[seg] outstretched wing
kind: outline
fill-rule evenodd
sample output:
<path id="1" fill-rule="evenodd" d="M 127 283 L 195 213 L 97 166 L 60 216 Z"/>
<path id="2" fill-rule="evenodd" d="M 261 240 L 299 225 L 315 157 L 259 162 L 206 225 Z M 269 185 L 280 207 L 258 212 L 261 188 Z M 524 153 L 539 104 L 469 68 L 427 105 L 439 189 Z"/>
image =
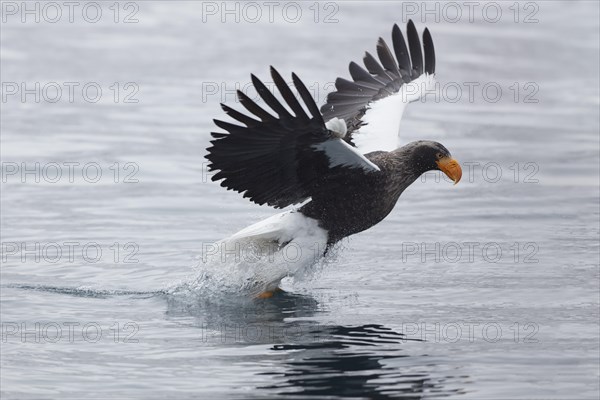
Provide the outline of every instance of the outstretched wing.
<path id="1" fill-rule="evenodd" d="M 320 179 L 342 168 L 370 172 L 380 170 L 352 146 L 340 138 L 339 134 L 328 129 L 319 110 L 307 88 L 296 75 L 292 74 L 293 83 L 308 113 L 278 72 L 271 67 L 271 74 L 276 86 L 291 112 L 279 101 L 259 79 L 252 75 L 253 85 L 262 99 L 278 116 L 273 115 L 259 106 L 241 91 L 237 92 L 239 100 L 251 116 L 239 112 L 223 104 L 222 108 L 229 116 L 244 125 L 239 125 L 214 119 L 215 124 L 229 133 L 213 133 L 213 146 L 208 148 L 209 171 L 219 171 L 211 178 L 214 182 L 222 179 L 221 186 L 237 191 L 254 202 L 281 208 L 304 201 L 311 196 Z"/>
<path id="2" fill-rule="evenodd" d="M 364 154 L 379 150 L 390 151 L 398 148 L 398 131 L 405 106 L 410 102 L 420 99 L 426 92 L 434 88 L 435 56 L 432 38 L 427 28 L 423 34 L 423 49 L 421 45 L 418 33 L 413 22 L 409 21 L 407 25 L 408 47 L 399 27 L 395 24 L 392 31 L 392 40 L 395 57 L 384 40 L 380 37 L 377 46 L 378 61 L 367 51 L 363 59 L 366 70 L 353 62 L 348 65 L 353 82 L 339 77 L 335 83 L 337 90 L 328 95 L 326 103 L 320 108 L 326 121 L 335 117 L 344 119 L 348 128 L 347 140 L 355 144 L 359 151 Z"/>

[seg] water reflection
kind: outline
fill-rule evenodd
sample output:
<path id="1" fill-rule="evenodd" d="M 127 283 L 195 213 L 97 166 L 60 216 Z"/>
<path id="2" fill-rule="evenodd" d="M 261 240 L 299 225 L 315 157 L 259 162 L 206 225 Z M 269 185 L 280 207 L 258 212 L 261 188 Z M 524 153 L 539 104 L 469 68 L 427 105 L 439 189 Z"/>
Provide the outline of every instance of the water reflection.
<path id="1" fill-rule="evenodd" d="M 402 353 L 402 348 L 408 341 L 402 334 L 380 325 L 364 325 L 362 326 L 322 326 L 316 337 L 320 338 L 319 343 L 301 343 L 276 345 L 271 349 L 281 351 L 296 351 L 283 363 L 285 372 L 267 373 L 272 376 L 276 383 L 259 388 L 275 392 L 279 395 L 293 394 L 303 397 L 319 397 L 328 396 L 374 398 L 382 399 L 397 398 L 419 399 L 426 395 L 436 394 L 441 396 L 462 393 L 459 389 L 451 390 L 444 387 L 445 378 L 439 379 L 431 376 L 430 370 L 436 368 L 421 357 L 418 361 Z M 416 361 L 421 367 L 411 364 Z"/>
<path id="2" fill-rule="evenodd" d="M 193 293 L 177 294 L 158 292 L 112 291 L 65 287 L 18 285 L 18 288 L 29 291 L 42 291 L 77 297 L 106 298 L 125 295 L 133 302 L 151 298 L 165 299 L 167 307 L 165 316 L 167 320 L 200 332 L 196 345 L 206 346 L 206 356 L 210 358 L 212 351 L 225 348 L 234 349 L 227 362 L 233 372 L 239 367 L 259 378 L 251 398 L 291 396 L 295 398 L 327 397 L 388 399 L 392 398 L 419 399 L 426 397 L 462 394 L 468 376 L 448 376 L 443 374 L 440 367 L 427 355 L 409 355 L 410 345 L 422 340 L 406 338 L 403 334 L 383 325 L 375 324 L 344 326 L 329 322 L 322 322 L 324 309 L 315 298 L 306 295 L 284 293 L 267 300 L 236 298 L 208 299 Z"/>
<path id="3" fill-rule="evenodd" d="M 222 329 L 238 329 L 243 331 L 254 330 L 261 330 L 262 335 L 249 335 L 246 339 L 243 334 L 238 343 L 269 344 L 277 341 L 275 336 L 267 333 L 282 331 L 284 336 L 291 335 L 295 324 L 285 320 L 292 318 L 306 318 L 314 316 L 319 310 L 319 303 L 311 297 L 297 294 L 283 293 L 270 299 L 249 299 L 244 297 L 208 298 L 195 294 L 186 293 L 182 294 L 166 295 L 167 307 L 166 317 L 173 320 L 191 319 L 192 324 L 207 330 L 213 330 L 215 335 L 220 334 Z"/>
<path id="4" fill-rule="evenodd" d="M 273 383 L 256 385 L 256 398 L 267 396 L 291 396 L 295 398 L 352 397 L 387 399 L 395 398 L 418 399 L 434 396 L 445 396 L 464 393 L 459 384 L 468 377 L 453 377 L 436 374 L 437 367 L 428 356 L 409 356 L 404 349 L 412 343 L 419 340 L 406 338 L 403 334 L 383 325 L 371 324 L 355 326 L 343 326 L 310 320 L 323 310 L 317 301 L 308 296 L 286 293 L 267 301 L 253 300 L 242 302 L 216 302 L 198 301 L 194 305 L 173 297 L 167 300 L 169 305 L 167 313 L 169 318 L 193 317 L 196 326 L 202 329 L 204 340 L 217 346 L 247 346 L 261 344 L 268 345 L 263 355 L 240 355 L 232 362 L 248 366 L 249 362 L 262 364 L 271 363 L 270 371 L 256 372 L 256 376 L 266 377 Z"/>

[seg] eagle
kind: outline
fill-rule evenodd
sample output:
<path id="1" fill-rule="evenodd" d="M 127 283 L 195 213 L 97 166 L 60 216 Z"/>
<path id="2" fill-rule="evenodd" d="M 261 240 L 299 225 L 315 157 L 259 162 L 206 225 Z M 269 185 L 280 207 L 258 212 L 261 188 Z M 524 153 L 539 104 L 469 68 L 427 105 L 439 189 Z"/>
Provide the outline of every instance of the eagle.
<path id="1" fill-rule="evenodd" d="M 268 110 L 262 107 L 241 91 L 236 92 L 244 113 L 221 103 L 222 109 L 234 122 L 215 119 L 214 124 L 225 132 L 213 132 L 211 146 L 207 149 L 208 169 L 215 172 L 211 179 L 229 190 L 237 191 L 254 203 L 279 209 L 296 206 L 248 227 L 219 242 L 226 248 L 235 252 L 252 251 L 252 258 L 236 256 L 227 261 L 243 272 L 242 287 L 255 297 L 268 298 L 278 292 L 281 279 L 296 274 L 317 262 L 341 239 L 365 230 L 379 223 L 391 212 L 402 193 L 425 172 L 441 170 L 456 184 L 461 179 L 462 169 L 447 148 L 436 141 L 420 140 L 399 146 L 399 126 L 406 104 L 420 99 L 435 86 L 435 54 L 432 36 L 426 27 L 421 40 L 413 22 L 409 20 L 406 30 L 407 41 L 396 23 L 392 30 L 392 48 L 380 37 L 377 43 L 376 56 L 366 51 L 363 60 L 364 68 L 352 61 L 349 65 L 350 79 L 336 78 L 334 91 L 328 94 L 325 104 L 319 108 L 306 86 L 296 74 L 292 73 L 293 90 L 275 68 L 270 67 L 270 73 L 281 100 L 255 75 L 251 75 L 252 84 Z"/>

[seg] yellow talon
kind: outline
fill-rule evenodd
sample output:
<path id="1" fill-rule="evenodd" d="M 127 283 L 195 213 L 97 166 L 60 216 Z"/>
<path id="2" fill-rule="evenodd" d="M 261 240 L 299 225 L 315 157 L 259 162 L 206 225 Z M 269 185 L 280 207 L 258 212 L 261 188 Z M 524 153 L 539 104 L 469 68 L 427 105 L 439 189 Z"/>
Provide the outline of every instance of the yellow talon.
<path id="1" fill-rule="evenodd" d="M 266 291 L 261 293 L 256 296 L 257 299 L 265 299 L 273 297 L 273 296 L 275 292 L 273 291 Z"/>
<path id="2" fill-rule="evenodd" d="M 276 288 L 275 290 L 271 291 L 266 291 L 259 294 L 254 298 L 261 299 L 265 299 L 273 297 L 276 293 L 285 292 L 280 288 Z"/>

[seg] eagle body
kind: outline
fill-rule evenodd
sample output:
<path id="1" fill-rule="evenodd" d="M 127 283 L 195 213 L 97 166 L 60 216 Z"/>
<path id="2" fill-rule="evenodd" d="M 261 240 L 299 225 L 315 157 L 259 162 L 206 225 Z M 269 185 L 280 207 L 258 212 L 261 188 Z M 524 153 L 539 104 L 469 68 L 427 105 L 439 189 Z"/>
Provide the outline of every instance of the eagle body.
<path id="1" fill-rule="evenodd" d="M 318 220 L 328 235 L 328 244 L 331 245 L 348 236 L 364 231 L 379 223 L 391 212 L 403 191 L 415 181 L 420 174 L 409 167 L 409 163 L 405 162 L 409 157 L 410 148 L 391 152 L 375 152 L 364 155 L 381 170 L 366 175 L 360 172 L 352 173 L 341 173 L 332 177 L 323 183 L 324 187 L 307 204 L 302 206 L 299 210 L 303 215 Z"/>
<path id="2" fill-rule="evenodd" d="M 442 144 L 424 139 L 398 147 L 399 126 L 406 104 L 422 99 L 434 86 L 435 56 L 432 38 L 428 30 L 423 31 L 423 47 L 415 26 L 410 20 L 407 25 L 407 41 L 397 25 L 392 28 L 392 48 L 380 37 L 376 50 L 377 58 L 366 51 L 363 61 L 366 69 L 353 62 L 348 66 L 352 80 L 337 78 L 335 84 L 336 90 L 328 95 L 326 103 L 319 109 L 308 89 L 296 74 L 291 74 L 294 91 L 277 71 L 271 66 L 271 75 L 279 96 L 269 90 L 260 79 L 251 74 L 252 82 L 264 105 L 256 102 L 239 90 L 238 97 L 247 114 L 222 104 L 222 108 L 235 123 L 214 119 L 215 124 L 226 132 L 213 132 L 212 146 L 208 148 L 209 169 L 218 172 L 211 178 L 227 189 L 237 191 L 254 203 L 280 208 L 301 205 L 295 209 L 277 214 L 244 229 L 221 242 L 228 248 L 240 249 L 228 255 L 225 265 L 231 267 L 232 275 L 243 276 L 240 287 L 259 297 L 270 297 L 285 276 L 292 276 L 312 265 L 334 244 L 343 238 L 368 229 L 381 221 L 391 212 L 402 193 L 423 173 L 430 170 L 441 170 L 457 183 L 462 173 L 461 168 Z M 250 252 L 253 257 L 243 257 L 244 253 Z"/>

